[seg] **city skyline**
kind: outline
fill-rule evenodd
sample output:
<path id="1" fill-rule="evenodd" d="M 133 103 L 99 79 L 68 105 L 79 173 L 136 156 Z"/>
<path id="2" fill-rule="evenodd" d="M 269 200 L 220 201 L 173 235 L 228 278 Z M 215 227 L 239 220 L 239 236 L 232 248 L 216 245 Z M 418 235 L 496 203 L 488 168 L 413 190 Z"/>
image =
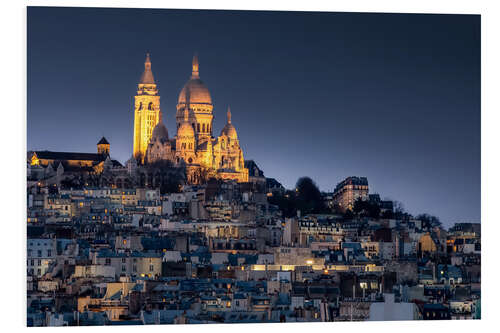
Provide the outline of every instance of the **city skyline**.
<path id="1" fill-rule="evenodd" d="M 290 189 L 300 176 L 310 176 L 323 191 L 333 191 L 335 185 L 347 176 L 367 176 L 371 191 L 401 202 L 410 213 L 429 213 L 440 217 L 446 226 L 463 221 L 480 221 L 480 17 L 472 15 L 440 15 L 256 12 L 162 10 L 56 8 L 28 8 L 28 150 L 92 151 L 102 135 L 111 142 L 111 156 L 124 163 L 132 154 L 133 97 L 141 73 L 146 52 L 151 52 L 152 68 L 161 94 L 161 110 L 170 135 L 175 133 L 175 107 L 178 93 L 189 76 L 192 53 L 197 52 L 200 59 L 200 75 L 214 98 L 214 135 L 223 128 L 227 106 L 231 106 L 233 121 L 245 151 L 245 159 L 254 159 L 268 177 L 276 178 Z M 123 23 L 133 17 L 138 22 L 122 30 Z M 95 23 L 90 27 L 84 24 L 91 15 Z M 218 24 L 217 15 L 224 15 L 223 24 Z M 63 41 L 71 47 L 59 47 Z"/>

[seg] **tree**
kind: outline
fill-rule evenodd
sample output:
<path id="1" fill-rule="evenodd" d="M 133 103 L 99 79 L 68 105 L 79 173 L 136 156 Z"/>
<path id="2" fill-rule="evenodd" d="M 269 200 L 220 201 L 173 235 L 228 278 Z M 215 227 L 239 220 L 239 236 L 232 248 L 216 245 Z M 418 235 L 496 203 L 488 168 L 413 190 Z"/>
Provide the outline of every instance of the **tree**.
<path id="1" fill-rule="evenodd" d="M 395 217 L 395 215 L 393 211 L 389 210 L 385 210 L 381 215 L 380 217 L 384 219 L 394 219 Z"/>
<path id="2" fill-rule="evenodd" d="M 83 183 L 79 178 L 81 177 L 70 177 L 63 179 L 60 183 L 61 189 L 71 189 L 69 188 L 78 189 L 82 189 L 83 187 Z"/>
<path id="3" fill-rule="evenodd" d="M 313 180 L 308 177 L 300 177 L 296 184 L 295 191 L 288 190 L 282 195 L 276 192 L 271 197 L 267 197 L 270 204 L 277 205 L 281 211 L 284 217 L 291 217 L 296 216 L 298 210 L 300 210 L 301 215 L 325 213 L 329 212 L 328 208 L 324 202 L 323 197 L 319 189 Z"/>
<path id="4" fill-rule="evenodd" d="M 430 229 L 434 227 L 441 227 L 442 224 L 438 217 L 425 213 L 416 216 L 416 219 L 421 221 L 422 223 L 422 228 L 425 229 Z"/>
<path id="5" fill-rule="evenodd" d="M 210 178 L 216 178 L 216 174 L 212 169 L 204 167 L 200 167 L 194 171 L 193 176 L 195 183 L 200 184 L 206 184 Z"/>
<path id="6" fill-rule="evenodd" d="M 291 217 L 296 216 L 297 210 L 295 206 L 295 192 L 288 190 L 283 194 L 278 193 L 280 192 L 276 192 L 270 197 L 268 197 L 268 203 L 274 205 L 278 206 L 282 213 L 283 217 L 287 217 L 287 218 Z"/>
<path id="7" fill-rule="evenodd" d="M 318 187 L 312 179 L 308 177 L 302 177 L 297 180 L 296 186 L 296 207 L 305 215 L 307 214 L 322 213 L 326 212 L 326 206 L 324 202 L 320 191 Z"/>
<path id="8" fill-rule="evenodd" d="M 359 198 L 354 202 L 353 211 L 353 212 L 362 217 L 369 217 L 377 219 L 380 217 L 380 207 L 377 203 L 366 200 L 361 200 L 363 199 Z"/>
<path id="9" fill-rule="evenodd" d="M 411 217 L 411 215 L 406 212 L 402 203 L 398 201 L 393 201 L 394 211 L 394 218 L 397 219 L 401 220 L 405 220 Z"/>
<path id="10" fill-rule="evenodd" d="M 181 185 L 185 184 L 186 180 L 186 171 L 185 167 L 176 167 L 171 161 L 167 160 L 160 160 L 153 163 L 145 165 L 145 169 L 148 175 L 153 181 L 154 184 L 149 184 L 149 186 L 155 186 L 160 188 L 160 194 L 171 193 L 176 193 L 180 191 Z"/>
<path id="11" fill-rule="evenodd" d="M 354 215 L 352 210 L 351 209 L 347 209 L 343 215 L 344 219 L 350 220 L 354 218 Z"/>

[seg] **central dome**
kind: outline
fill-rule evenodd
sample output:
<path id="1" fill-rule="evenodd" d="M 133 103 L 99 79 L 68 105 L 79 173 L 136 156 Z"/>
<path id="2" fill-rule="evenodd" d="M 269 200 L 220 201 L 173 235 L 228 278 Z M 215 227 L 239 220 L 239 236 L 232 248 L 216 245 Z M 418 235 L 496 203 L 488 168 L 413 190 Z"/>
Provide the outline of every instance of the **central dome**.
<path id="1" fill-rule="evenodd" d="M 192 62 L 192 74 L 190 80 L 185 84 L 180 93 L 178 100 L 178 104 L 185 104 L 188 98 L 190 103 L 197 104 L 212 104 L 211 96 L 208 89 L 201 80 L 199 74 L 199 64 L 197 56 L 195 55 Z"/>
<path id="2" fill-rule="evenodd" d="M 208 88 L 204 84 L 199 78 L 194 78 L 192 77 L 184 86 L 181 91 L 179 95 L 178 102 L 180 104 L 185 104 L 187 99 L 185 94 L 189 94 L 189 103 L 198 104 L 212 104 L 211 97 Z"/>

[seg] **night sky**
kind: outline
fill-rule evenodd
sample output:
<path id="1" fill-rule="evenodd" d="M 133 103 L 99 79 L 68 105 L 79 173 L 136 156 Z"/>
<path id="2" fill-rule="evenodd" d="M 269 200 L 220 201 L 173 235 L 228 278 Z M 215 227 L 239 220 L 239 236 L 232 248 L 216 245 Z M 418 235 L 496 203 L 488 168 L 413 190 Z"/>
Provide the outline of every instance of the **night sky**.
<path id="1" fill-rule="evenodd" d="M 267 177 L 277 178 L 286 188 L 292 188 L 300 176 L 311 176 L 323 191 L 331 191 L 345 176 L 367 176 L 371 193 L 379 193 L 381 197 L 400 201 L 411 214 L 428 213 L 438 216 L 447 227 L 456 222 L 480 222 L 480 15 L 452 15 L 230 11 L 215 11 L 73 8 L 40 8 L 28 7 L 28 122 L 28 150 L 95 152 L 98 140 L 104 135 L 111 144 L 111 156 L 124 163 L 132 154 L 133 98 L 144 67 L 145 52 L 151 52 L 152 69 L 160 91 L 162 116 L 172 138 L 175 134 L 175 109 L 178 94 L 191 73 L 191 61 L 194 51 L 199 54 L 201 78 L 210 90 L 214 104 L 214 135 L 218 135 L 226 121 L 226 108 L 230 105 L 245 159 L 254 159 Z"/>

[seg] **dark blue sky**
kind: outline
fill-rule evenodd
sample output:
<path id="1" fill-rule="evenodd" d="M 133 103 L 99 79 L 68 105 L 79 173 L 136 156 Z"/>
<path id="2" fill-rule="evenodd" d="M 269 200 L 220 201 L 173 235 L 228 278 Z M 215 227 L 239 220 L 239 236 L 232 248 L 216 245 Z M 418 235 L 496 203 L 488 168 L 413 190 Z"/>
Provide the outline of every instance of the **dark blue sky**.
<path id="1" fill-rule="evenodd" d="M 428 213 L 436 215 L 448 226 L 457 221 L 480 221 L 480 15 L 448 15 L 218 11 L 70 8 L 30 8 L 28 15 L 28 149 L 93 152 L 102 134 L 111 142 L 111 156 L 123 162 L 130 157 L 132 150 L 133 100 L 146 52 L 151 52 L 152 68 L 160 90 L 162 111 L 170 136 L 175 135 L 175 108 L 178 94 L 190 75 L 191 58 L 195 51 L 200 57 L 200 76 L 210 90 L 214 103 L 214 134 L 218 135 L 224 124 L 227 105 L 231 106 L 233 118 L 246 159 L 254 159 L 269 177 L 275 177 L 290 189 L 301 176 L 310 175 L 324 191 L 330 191 L 345 177 L 355 175 L 368 177 L 371 192 L 380 193 L 381 197 L 400 201 L 410 213 Z"/>

